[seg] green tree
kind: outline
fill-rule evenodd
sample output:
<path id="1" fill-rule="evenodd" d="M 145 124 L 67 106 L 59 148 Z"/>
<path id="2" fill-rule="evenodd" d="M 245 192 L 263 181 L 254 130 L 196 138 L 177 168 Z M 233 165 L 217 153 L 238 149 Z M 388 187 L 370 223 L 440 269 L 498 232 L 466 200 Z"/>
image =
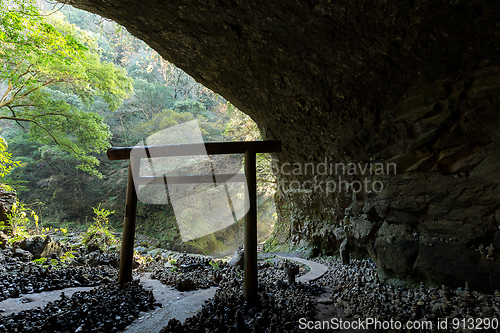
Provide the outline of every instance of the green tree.
<path id="1" fill-rule="evenodd" d="M 173 110 L 178 111 L 176 112 L 190 113 L 194 115 L 195 116 L 205 116 L 205 117 L 209 116 L 209 114 L 203 104 L 195 100 L 190 99 L 186 99 L 186 100 L 176 102 L 173 106 Z"/>
<path id="2" fill-rule="evenodd" d="M 126 106 L 133 112 L 141 112 L 147 122 L 148 121 L 157 114 L 164 109 L 171 108 L 173 104 L 173 101 L 171 89 L 163 85 L 154 83 L 150 83 L 142 79 L 136 79 L 134 85 L 135 93 L 133 101 Z"/>
<path id="3" fill-rule="evenodd" d="M 32 139 L 44 144 L 54 142 L 61 148 L 78 158 L 82 162 L 77 168 L 99 175 L 95 167 L 100 163 L 93 154 L 104 151 L 109 145 L 110 132 L 102 117 L 94 112 L 85 111 L 96 98 L 102 98 L 111 110 L 118 108 L 122 100 L 132 93 L 132 79 L 127 76 L 124 70 L 106 62 L 101 62 L 97 45 L 90 35 L 65 21 L 61 13 L 44 16 L 32 0 L 0 0 L 0 82 L 4 87 L 0 92 L 0 119 L 14 121 L 27 130 Z"/>
<path id="4" fill-rule="evenodd" d="M 262 140 L 261 134 L 257 125 L 250 117 L 239 110 L 227 101 L 225 112 L 229 119 L 229 120 L 226 124 L 224 135 L 229 141 L 247 141 Z M 272 172 L 272 164 L 273 162 L 270 154 L 257 154 L 257 161 L 258 188 L 259 194 L 269 197 L 274 197 L 277 182 L 276 177 Z"/>
<path id="5" fill-rule="evenodd" d="M 4 138 L 0 137 L 0 177 L 5 177 L 14 167 L 19 166 L 19 162 L 17 161 L 13 161 L 12 158 L 12 154 L 6 151 L 8 147 L 7 143 Z"/>

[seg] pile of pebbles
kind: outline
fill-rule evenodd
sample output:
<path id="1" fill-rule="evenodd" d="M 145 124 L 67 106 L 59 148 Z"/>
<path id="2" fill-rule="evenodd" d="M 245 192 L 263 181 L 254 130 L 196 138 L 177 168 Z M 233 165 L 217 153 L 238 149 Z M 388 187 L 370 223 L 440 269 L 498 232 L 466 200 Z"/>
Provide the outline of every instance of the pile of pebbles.
<path id="1" fill-rule="evenodd" d="M 311 321 L 316 312 L 316 304 L 312 301 L 310 296 L 320 294 L 324 289 L 314 284 L 308 284 L 296 283 L 285 288 L 277 286 L 275 279 L 259 277 L 258 299 L 255 305 L 251 306 L 244 300 L 242 288 L 243 282 L 234 269 L 220 282 L 220 287 L 213 298 L 204 304 L 202 310 L 194 316 L 189 318 L 184 323 L 172 318 L 160 333 L 176 332 L 175 333 L 207 332 L 207 327 L 212 332 L 244 333 L 259 332 L 265 333 L 270 332 L 303 332 L 299 327 L 299 318 L 305 318 Z"/>
<path id="2" fill-rule="evenodd" d="M 462 288 L 452 289 L 445 286 L 437 287 L 430 287 L 422 284 L 415 288 L 380 283 L 376 271 L 376 266 L 372 260 L 351 260 L 350 265 L 344 265 L 337 259 L 325 259 L 321 258 L 313 260 L 328 267 L 329 271 L 317 282 L 332 289 L 332 300 L 338 304 L 343 310 L 345 317 L 354 319 L 361 318 L 375 318 L 388 321 L 392 320 L 404 323 L 410 320 L 429 321 L 436 327 L 438 319 L 443 320 L 448 317 L 448 323 L 455 318 L 461 319 L 496 318 L 500 321 L 500 292 L 497 291 L 492 295 L 470 290 L 467 285 Z"/>
<path id="3" fill-rule="evenodd" d="M 26 333 L 45 332 L 59 333 L 66 332 L 118 332 L 131 323 L 138 316 L 141 311 L 148 311 L 158 305 L 155 301 L 152 291 L 144 289 L 137 279 L 120 289 L 116 282 L 100 286 L 86 292 L 76 292 L 71 297 L 67 297 L 62 294 L 59 300 L 48 303 L 45 307 L 28 310 L 0 318 L 0 332 L 22 332 Z"/>
<path id="4" fill-rule="evenodd" d="M 218 286 L 222 278 L 222 274 L 228 266 L 224 261 L 213 261 L 213 258 L 206 256 L 182 254 L 177 256 L 171 256 L 167 258 L 162 258 L 155 263 L 156 267 L 151 274 L 151 278 L 158 280 L 164 284 L 174 287 L 180 291 L 185 291 L 201 289 L 205 289 L 214 286 Z"/>
<path id="5" fill-rule="evenodd" d="M 280 279 L 284 281 L 288 280 L 288 276 L 285 272 L 285 267 L 296 267 L 298 272 L 294 275 L 297 278 L 306 274 L 309 272 L 309 268 L 302 264 L 291 261 L 285 258 L 278 257 L 274 256 L 268 256 L 265 260 L 258 263 L 259 275 L 264 277 L 269 274 L 269 278 Z"/>
<path id="6" fill-rule="evenodd" d="M 5 272 L 0 274 L 0 301 L 9 298 L 16 298 L 23 294 L 30 294 L 45 291 L 57 290 L 70 287 L 89 286 L 94 286 L 117 280 L 118 273 L 116 269 L 105 266 L 101 266 L 93 268 L 89 267 L 66 267 L 55 269 L 50 266 L 46 267 L 28 262 L 23 268 L 23 270 L 16 273 Z"/>
<path id="7" fill-rule="evenodd" d="M 221 260 L 214 260 L 212 257 L 199 255 L 180 254 L 161 259 L 156 261 L 151 278 L 160 280 L 164 284 L 174 287 L 180 291 L 187 291 L 219 286 L 223 278 L 234 275 L 239 276 L 243 274 L 243 270 L 241 270 L 239 265 L 232 265 L 225 261 Z M 258 269 L 259 279 L 279 281 L 281 286 L 288 278 L 283 269 L 291 263 L 285 259 L 277 258 L 269 258 L 258 262 Z M 308 272 L 301 266 L 296 276 L 298 277 Z"/>
<path id="8" fill-rule="evenodd" d="M 231 265 L 223 261 L 217 261 L 214 265 L 210 257 L 182 255 L 175 260 L 167 260 L 169 266 L 164 268 L 156 269 L 152 275 L 164 283 L 174 286 L 178 286 L 179 282 L 189 279 L 193 281 L 202 281 L 202 283 L 219 286 L 214 297 L 206 302 L 201 311 L 183 323 L 175 319 L 170 320 L 167 326 L 162 329 L 161 333 L 174 332 L 206 332 L 208 327 L 213 332 L 301 332 L 299 318 L 313 319 L 316 313 L 316 303 L 311 298 L 324 292 L 324 288 L 314 283 L 297 283 L 290 285 L 286 282 L 287 276 L 283 269 L 291 263 L 279 258 L 269 258 L 258 262 L 258 273 L 259 277 L 258 298 L 255 305 L 251 307 L 243 298 L 243 279 L 244 273 L 238 265 Z M 186 268 L 191 267 L 189 271 L 181 271 L 182 267 Z M 304 274 L 306 270 L 302 269 L 300 274 Z"/>
<path id="9" fill-rule="evenodd" d="M 7 248 L 0 251 L 0 265 L 3 269 L 0 272 L 0 301 L 9 298 L 16 298 L 23 294 L 30 294 L 45 291 L 57 290 L 70 287 L 91 286 L 95 286 L 117 280 L 118 274 L 118 270 L 110 265 L 89 265 L 86 256 L 77 254 L 77 258 L 73 258 L 62 264 L 61 259 L 48 259 L 44 262 L 38 263 L 31 261 L 25 261 L 22 257 L 16 256 L 12 249 Z M 85 258 L 85 263 L 81 264 L 76 261 Z M 99 263 L 110 262 L 103 260 L 99 261 L 93 260 Z M 54 260 L 57 265 L 53 266 Z M 105 255 L 99 255 L 100 258 Z"/>
<path id="10" fill-rule="evenodd" d="M 81 266 L 79 265 L 92 267 L 103 266 L 110 266 L 115 268 L 119 268 L 120 256 L 120 252 L 114 252 L 102 253 L 99 251 L 95 251 L 87 254 L 81 253 L 71 260 L 69 264 L 71 266 Z"/>

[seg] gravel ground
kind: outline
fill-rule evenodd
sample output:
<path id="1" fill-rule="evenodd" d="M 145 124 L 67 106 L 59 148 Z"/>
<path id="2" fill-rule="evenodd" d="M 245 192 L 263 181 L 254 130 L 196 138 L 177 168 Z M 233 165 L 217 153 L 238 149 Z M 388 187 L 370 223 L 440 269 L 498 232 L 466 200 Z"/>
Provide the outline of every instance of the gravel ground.
<path id="1" fill-rule="evenodd" d="M 303 332 L 299 327 L 299 318 L 305 318 L 312 320 L 316 312 L 316 305 L 311 301 L 310 296 L 322 293 L 322 288 L 315 285 L 297 283 L 286 288 L 279 286 L 273 281 L 266 280 L 261 278 L 258 291 L 259 297 L 255 306 L 249 306 L 242 296 L 242 278 L 231 276 L 221 282 L 221 286 L 211 300 L 205 304 L 200 312 L 182 323 L 174 319 L 170 320 L 167 326 L 160 333 L 177 332 L 207 332 L 207 327 L 212 332 L 226 332 L 231 333 L 246 332 Z"/>
<path id="2" fill-rule="evenodd" d="M 342 265 L 338 259 L 326 258 L 313 260 L 327 266 L 329 270 L 325 276 L 318 280 L 319 284 L 331 289 L 331 301 L 343 310 L 344 319 L 351 322 L 368 318 L 376 319 L 381 322 L 399 321 L 402 325 L 401 329 L 394 329 L 393 332 L 405 332 L 404 325 L 410 321 L 422 323 L 432 322 L 432 328 L 420 328 L 418 332 L 435 332 L 437 328 L 437 323 L 447 320 L 449 329 L 440 329 L 439 332 L 474 332 L 498 331 L 491 327 L 500 327 L 500 295 L 498 291 L 491 295 L 471 290 L 466 286 L 456 289 L 452 289 L 445 286 L 435 287 L 421 285 L 415 288 L 380 283 L 376 271 L 376 266 L 372 260 L 351 260 L 350 265 Z M 464 329 L 463 324 L 467 326 L 470 330 Z"/>
<path id="3" fill-rule="evenodd" d="M 219 287 L 214 297 L 205 304 L 200 312 L 182 323 L 174 319 L 165 324 L 162 332 L 205 332 L 208 326 L 215 332 L 304 332 L 300 326 L 300 318 L 313 321 L 317 319 L 318 310 L 327 306 L 336 307 L 339 318 L 349 323 L 372 318 L 381 322 L 398 321 L 404 324 L 409 321 L 430 322 L 434 328 L 418 330 L 425 332 L 435 332 L 439 321 L 448 320 L 448 329 L 438 331 L 465 332 L 464 328 L 456 327 L 483 319 L 480 332 L 492 331 L 491 326 L 500 321 L 500 292 L 488 294 L 470 290 L 468 286 L 452 289 L 445 286 L 434 287 L 422 285 L 413 288 L 381 283 L 377 277 L 375 264 L 370 260 L 351 260 L 350 265 L 343 265 L 336 258 L 319 258 L 313 260 L 328 267 L 329 271 L 314 283 L 288 285 L 284 268 L 287 264 L 284 260 L 269 255 L 259 261 L 259 296 L 255 306 L 249 306 L 242 297 L 243 272 L 238 265 L 230 265 L 225 261 L 203 256 L 160 251 L 166 256 L 139 260 L 143 265 L 138 269 L 153 270 L 152 277 L 181 291 L 193 290 L 215 286 Z M 71 297 L 62 296 L 44 307 L 23 311 L 16 314 L 0 317 L 0 332 L 115 332 L 127 326 L 138 316 L 139 312 L 152 309 L 157 305 L 151 292 L 146 290 L 135 280 L 121 290 L 116 284 L 118 254 L 79 251 L 69 264 L 52 266 L 50 261 L 36 264 L 15 248 L 0 250 L 0 300 L 18 297 L 22 294 L 34 294 L 38 292 L 80 286 L 97 286 L 90 291 L 74 293 Z M 308 272 L 302 265 L 299 276 Z M 402 327 L 392 332 L 407 332 Z"/>
<path id="4" fill-rule="evenodd" d="M 70 297 L 61 296 L 59 300 L 49 303 L 43 308 L 38 308 L 21 312 L 16 314 L 0 318 L 0 332 L 23 332 L 27 333 L 44 332 L 51 333 L 74 332 L 117 332 L 127 326 L 138 316 L 140 311 L 147 311 L 154 308 L 155 302 L 152 292 L 144 289 L 137 281 L 133 281 L 121 289 L 115 282 L 97 287 L 87 292 L 76 292 Z"/>

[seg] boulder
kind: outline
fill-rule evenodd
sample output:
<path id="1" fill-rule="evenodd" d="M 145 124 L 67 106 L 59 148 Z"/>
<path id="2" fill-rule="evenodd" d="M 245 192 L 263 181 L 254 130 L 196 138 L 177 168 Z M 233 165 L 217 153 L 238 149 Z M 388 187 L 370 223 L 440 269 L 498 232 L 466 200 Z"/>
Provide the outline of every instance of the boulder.
<path id="1" fill-rule="evenodd" d="M 100 257 L 101 254 L 99 250 L 97 250 L 90 253 L 86 256 L 86 261 L 85 259 L 86 265 L 88 265 L 90 267 L 95 267 L 99 265 Z"/>
<path id="2" fill-rule="evenodd" d="M 346 237 L 342 242 L 339 249 L 340 253 L 341 260 L 342 264 L 347 265 L 350 263 L 349 249 L 348 246 L 348 240 Z"/>
<path id="3" fill-rule="evenodd" d="M 136 252 L 137 252 L 142 255 L 146 255 L 148 253 L 147 248 L 143 247 L 144 246 L 140 246 L 138 247 L 137 247 L 133 250 Z"/>
<path id="4" fill-rule="evenodd" d="M 411 234 L 408 225 L 391 224 L 386 222 L 382 226 L 378 231 L 377 237 L 374 246 L 377 257 L 373 258 L 383 274 L 390 278 L 408 278 L 413 268 L 413 265 L 419 253 L 419 242 Z"/>
<path id="5" fill-rule="evenodd" d="M 57 241 L 51 241 L 45 245 L 45 247 L 43 251 L 40 255 L 41 257 L 52 258 L 54 254 L 55 256 L 59 257 L 64 254 L 64 250 L 61 246 L 61 243 Z"/>
<path id="6" fill-rule="evenodd" d="M 13 253 L 14 258 L 15 257 L 21 258 L 25 255 L 24 254 L 25 251 L 19 248 L 16 248 Z"/>
<path id="7" fill-rule="evenodd" d="M 242 247 L 238 247 L 238 248 L 235 252 L 231 260 L 228 262 L 229 266 L 234 267 L 238 267 L 242 269 L 244 269 L 244 251 Z"/>
<path id="8" fill-rule="evenodd" d="M 54 241 L 48 236 L 44 238 L 40 236 L 34 236 L 23 240 L 19 243 L 19 247 L 24 250 L 29 252 L 33 255 L 33 259 L 38 259 L 42 257 L 51 258 L 54 252 L 58 256 L 64 255 L 64 249 L 59 241 Z"/>
<path id="9" fill-rule="evenodd" d="M 176 288 L 178 290 L 182 292 L 187 291 L 189 291 L 197 287 L 193 285 L 193 282 L 189 279 L 183 279 L 177 283 Z"/>
<path id="10" fill-rule="evenodd" d="M 93 240 L 89 242 L 86 248 L 86 252 L 90 254 L 91 253 L 97 251 L 101 251 L 100 244 L 99 246 L 99 241 L 97 239 L 93 239 Z"/>
<path id="11" fill-rule="evenodd" d="M 35 259 L 39 259 L 45 248 L 46 244 L 46 239 L 45 239 L 40 236 L 35 236 L 33 237 L 27 238 L 21 241 L 19 245 L 21 249 L 28 251 L 33 254 L 33 255 Z M 50 238 L 48 238 L 48 239 L 50 243 Z"/>
<path id="12" fill-rule="evenodd" d="M 161 256 L 162 251 L 161 250 L 161 249 L 156 248 L 158 249 L 154 249 L 147 252 L 147 254 L 151 256 L 153 258 L 154 258 L 159 255 Z"/>

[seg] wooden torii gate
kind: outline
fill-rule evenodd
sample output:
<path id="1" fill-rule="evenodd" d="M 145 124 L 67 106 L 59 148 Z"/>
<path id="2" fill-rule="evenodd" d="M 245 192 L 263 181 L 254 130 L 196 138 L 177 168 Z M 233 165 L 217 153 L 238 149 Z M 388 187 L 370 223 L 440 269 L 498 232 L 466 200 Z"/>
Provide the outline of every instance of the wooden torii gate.
<path id="1" fill-rule="evenodd" d="M 123 285 L 132 280 L 132 269 L 136 219 L 137 205 L 137 196 L 134 181 L 138 184 L 166 184 L 166 179 L 165 175 L 157 177 L 140 177 L 137 171 L 135 179 L 132 174 L 132 165 L 139 170 L 141 157 L 133 155 L 132 150 L 137 149 L 145 150 L 148 157 L 152 156 L 157 157 L 180 156 L 192 155 L 192 151 L 199 151 L 204 145 L 207 155 L 224 154 L 245 154 L 245 174 L 240 177 L 231 174 L 223 175 L 215 175 L 219 180 L 226 181 L 232 179 L 236 181 L 243 181 L 246 176 L 248 195 L 249 209 L 245 216 L 244 261 L 244 297 L 248 302 L 252 303 L 256 300 L 258 280 L 257 275 L 257 208 L 256 163 L 256 153 L 272 153 L 281 152 L 281 141 L 246 141 L 242 142 L 230 142 L 195 144 L 163 145 L 138 147 L 115 147 L 108 150 L 107 155 L 110 160 L 130 160 L 129 165 L 127 189 L 122 239 L 121 254 L 119 273 L 119 283 Z M 168 176 L 169 181 L 177 184 L 198 183 L 209 183 L 214 181 L 214 175 L 191 175 L 187 176 Z"/>

